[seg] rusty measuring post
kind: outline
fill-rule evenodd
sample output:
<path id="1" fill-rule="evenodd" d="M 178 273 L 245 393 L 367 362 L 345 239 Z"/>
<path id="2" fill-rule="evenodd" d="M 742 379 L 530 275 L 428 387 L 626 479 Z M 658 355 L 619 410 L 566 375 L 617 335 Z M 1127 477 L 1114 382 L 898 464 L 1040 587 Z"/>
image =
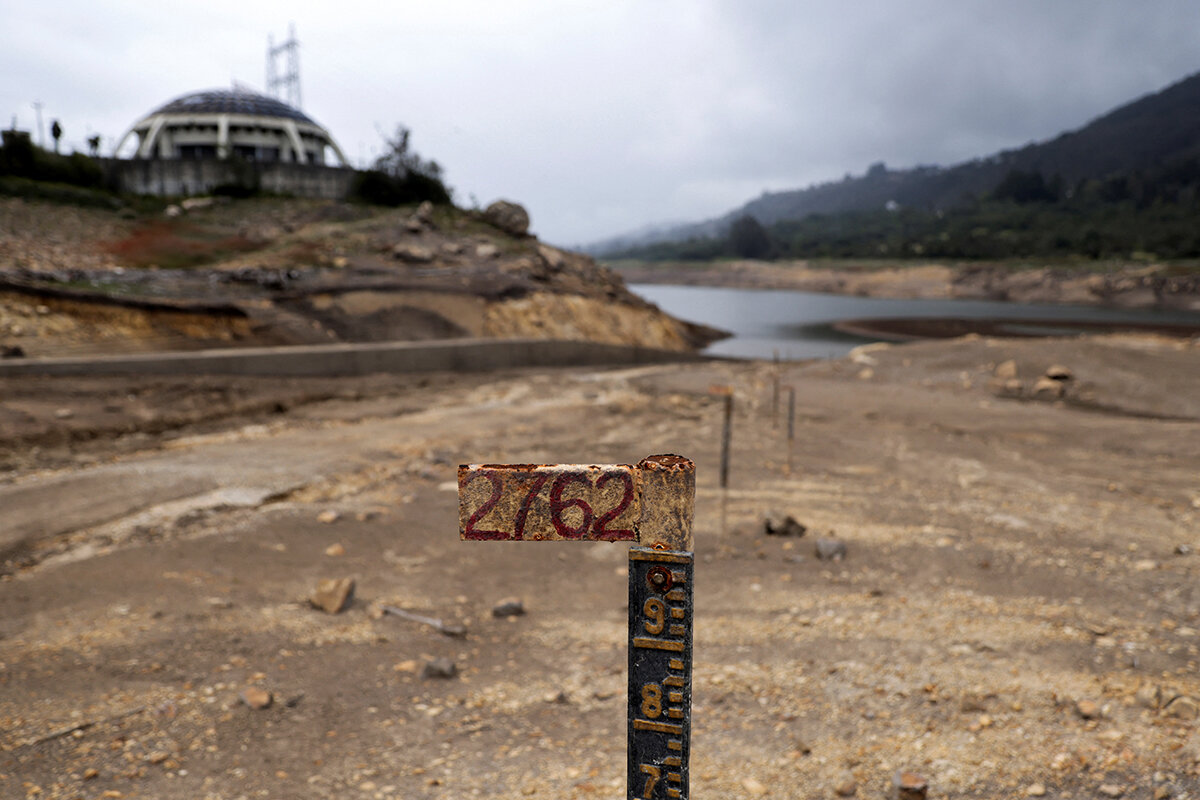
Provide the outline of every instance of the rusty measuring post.
<path id="1" fill-rule="evenodd" d="M 460 537 L 466 540 L 602 540 L 635 542 L 629 551 L 629 676 L 627 797 L 631 800 L 686 800 L 689 796 L 690 721 L 691 717 L 695 467 L 693 461 L 674 454 L 645 457 L 638 465 L 461 465 L 458 470 Z"/>

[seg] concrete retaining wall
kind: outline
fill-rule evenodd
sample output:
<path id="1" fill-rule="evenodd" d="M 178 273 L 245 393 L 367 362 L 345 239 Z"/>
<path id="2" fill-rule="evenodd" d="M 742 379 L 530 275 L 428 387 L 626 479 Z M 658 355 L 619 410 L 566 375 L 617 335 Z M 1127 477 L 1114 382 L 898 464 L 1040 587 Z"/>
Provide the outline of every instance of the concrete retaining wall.
<path id="1" fill-rule="evenodd" d="M 461 339 L 433 342 L 405 342 L 231 349 L 76 358 L 32 358 L 0 361 L 0 377 L 24 375 L 104 375 L 108 374 L 181 375 L 325 376 L 444 371 L 473 372 L 525 367 L 628 365 L 704 360 L 700 354 L 580 341 L 558 341 L 527 339 Z"/>
<path id="2" fill-rule="evenodd" d="M 342 199 L 348 194 L 353 175 L 352 169 L 286 162 L 247 163 L 206 159 L 196 160 L 178 159 L 111 159 L 104 162 L 111 178 L 121 191 L 137 194 L 164 196 L 183 196 L 208 194 L 216 187 L 226 184 L 255 186 L 266 192 L 332 199 Z"/>

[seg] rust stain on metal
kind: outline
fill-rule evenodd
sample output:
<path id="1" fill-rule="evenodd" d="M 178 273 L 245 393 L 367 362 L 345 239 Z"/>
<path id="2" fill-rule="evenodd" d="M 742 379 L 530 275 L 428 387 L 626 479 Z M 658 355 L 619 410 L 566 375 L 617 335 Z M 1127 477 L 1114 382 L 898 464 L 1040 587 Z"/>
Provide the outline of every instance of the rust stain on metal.
<path id="1" fill-rule="evenodd" d="M 480 464 L 460 466 L 458 471 L 460 538 L 468 540 L 575 540 L 634 541 L 637 537 L 636 525 L 641 516 L 640 470 L 630 465 L 592 465 Z"/>
<path id="2" fill-rule="evenodd" d="M 695 486 L 695 465 L 691 460 L 677 455 L 654 455 L 641 460 L 637 468 L 641 476 L 641 517 L 638 523 L 638 542 L 644 546 L 689 552 L 693 550 L 693 525 Z"/>

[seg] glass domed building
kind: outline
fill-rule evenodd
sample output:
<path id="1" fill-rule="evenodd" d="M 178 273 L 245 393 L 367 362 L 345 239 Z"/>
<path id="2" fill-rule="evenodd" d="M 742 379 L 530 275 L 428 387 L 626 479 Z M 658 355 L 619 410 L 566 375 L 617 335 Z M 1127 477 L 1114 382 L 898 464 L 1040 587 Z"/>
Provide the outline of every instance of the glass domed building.
<path id="1" fill-rule="evenodd" d="M 239 87 L 229 90 L 213 90 L 191 93 L 172 100 L 135 123 L 119 142 L 115 152 L 119 155 L 136 136 L 134 159 L 194 160 L 234 158 L 255 163 L 285 163 L 329 165 L 331 153 L 340 167 L 348 165 L 345 156 L 329 132 L 301 111 L 277 99 Z"/>
<path id="2" fill-rule="evenodd" d="M 328 131 L 298 109 L 279 100 L 238 86 L 230 90 L 201 91 L 177 97 L 139 120 L 122 136 L 107 167 L 114 186 L 129 193 L 165 196 L 187 196 L 231 189 L 249 192 L 259 191 L 308 197 L 343 198 L 348 193 L 353 173 L 341 149 Z"/>

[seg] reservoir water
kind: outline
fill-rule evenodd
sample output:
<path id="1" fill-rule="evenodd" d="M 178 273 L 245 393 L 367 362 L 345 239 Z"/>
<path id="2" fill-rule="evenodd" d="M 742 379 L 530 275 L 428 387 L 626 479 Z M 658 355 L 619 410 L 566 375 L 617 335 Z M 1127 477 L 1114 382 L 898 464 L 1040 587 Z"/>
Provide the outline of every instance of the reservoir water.
<path id="1" fill-rule="evenodd" d="M 1037 305 L 990 301 L 865 298 L 794 291 L 634 284 L 629 288 L 674 316 L 730 331 L 733 335 L 708 347 L 706 353 L 743 358 L 771 358 L 776 354 L 783 360 L 838 357 L 858 345 L 891 337 L 871 334 L 856 326 L 852 334 L 841 323 L 853 320 L 953 320 L 966 330 L 974 320 L 983 331 L 1022 335 L 1061 335 L 1096 330 L 1095 326 L 1182 325 L 1200 329 L 1200 313 L 1189 312 L 1060 305 Z"/>

